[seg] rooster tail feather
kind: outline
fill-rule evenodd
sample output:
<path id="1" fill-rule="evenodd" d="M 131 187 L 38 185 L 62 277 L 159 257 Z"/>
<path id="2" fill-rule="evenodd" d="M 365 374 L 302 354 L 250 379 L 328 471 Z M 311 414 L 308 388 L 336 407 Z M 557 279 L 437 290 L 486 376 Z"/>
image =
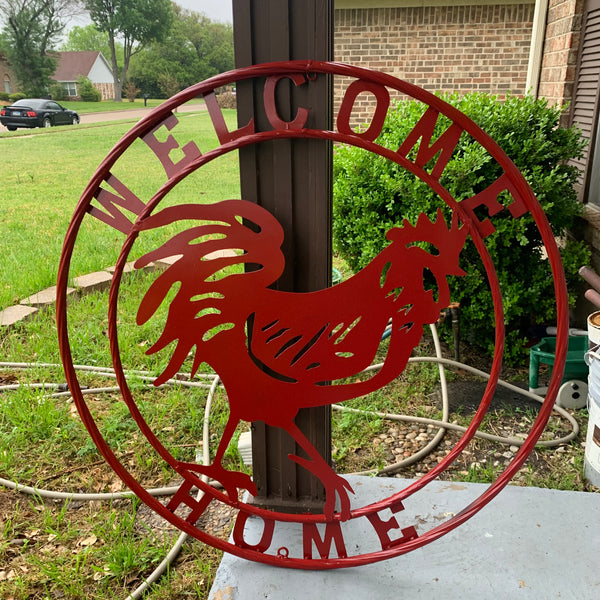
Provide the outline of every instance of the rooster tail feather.
<path id="1" fill-rule="evenodd" d="M 203 361 L 200 353 L 196 347 L 196 352 L 194 358 L 193 364 L 190 375 L 192 377 L 194 377 L 198 371 L 199 368 Z"/>
<path id="2" fill-rule="evenodd" d="M 190 348 L 185 343 L 185 345 L 179 342 L 176 347 L 167 366 L 154 382 L 154 386 L 159 386 L 165 383 L 177 374 L 181 366 L 187 357 Z M 151 353 L 152 349 L 161 341 L 159 340 L 152 348 L 147 351 L 147 353 Z M 168 344 L 164 343 L 159 349 L 163 348 Z"/>
<path id="3" fill-rule="evenodd" d="M 136 316 L 136 321 L 137 325 L 142 325 L 148 321 L 156 312 L 171 288 L 176 282 L 164 276 L 164 274 L 156 279 L 150 286 L 146 294 L 141 301 Z"/>

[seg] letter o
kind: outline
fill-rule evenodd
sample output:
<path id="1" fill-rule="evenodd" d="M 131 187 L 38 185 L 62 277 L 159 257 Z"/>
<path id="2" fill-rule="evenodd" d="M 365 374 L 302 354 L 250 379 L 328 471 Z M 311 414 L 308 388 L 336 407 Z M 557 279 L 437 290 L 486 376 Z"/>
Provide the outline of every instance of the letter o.
<path id="1" fill-rule="evenodd" d="M 347 135 L 354 135 L 372 141 L 376 139 L 381 132 L 390 103 L 389 93 L 385 87 L 380 84 L 356 80 L 347 88 L 337 118 L 337 128 L 340 133 Z M 376 99 L 376 108 L 369 128 L 363 132 L 357 132 L 351 129 L 349 121 L 356 98 L 363 90 L 372 93 Z"/>
<path id="2" fill-rule="evenodd" d="M 244 511 L 240 511 L 237 518 L 234 526 L 233 537 L 234 542 L 238 547 L 252 550 L 263 553 L 268 549 L 272 541 L 275 523 L 272 519 L 263 519 L 264 523 L 264 529 L 260 540 L 257 544 L 253 545 L 246 542 L 243 536 L 245 524 L 250 514 Z"/>

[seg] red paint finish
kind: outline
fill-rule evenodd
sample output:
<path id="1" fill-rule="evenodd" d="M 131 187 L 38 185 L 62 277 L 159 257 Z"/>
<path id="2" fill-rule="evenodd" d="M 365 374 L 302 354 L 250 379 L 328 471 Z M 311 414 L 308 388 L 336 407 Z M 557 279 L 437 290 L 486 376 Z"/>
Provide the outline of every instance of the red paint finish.
<path id="1" fill-rule="evenodd" d="M 114 470 L 149 506 L 179 528 L 209 544 L 242 557 L 280 566 L 309 569 L 355 566 L 403 554 L 433 541 L 467 520 L 496 495 L 522 465 L 545 426 L 560 384 L 566 351 L 568 317 L 564 279 L 552 232 L 540 207 L 522 176 L 497 145 L 467 117 L 424 90 L 383 74 L 334 63 L 290 62 L 255 66 L 220 75 L 181 92 L 147 116 L 118 143 L 95 173 L 81 198 L 68 231 L 59 268 L 57 309 L 60 346 L 68 382 L 83 420 L 97 446 Z M 281 292 L 270 288 L 284 270 L 283 229 L 273 214 L 247 201 L 227 199 L 211 204 L 193 204 L 188 201 L 165 207 L 160 205 L 181 181 L 211 161 L 241 147 L 261 141 L 309 137 L 358 146 L 394 162 L 431 186 L 444 207 L 433 221 L 422 214 L 413 226 L 406 222 L 387 231 L 388 245 L 365 269 L 332 288 L 306 293 Z M 359 493 L 318 454 L 293 421 L 298 409 L 341 402 L 378 390 L 401 373 L 426 324 L 435 322 L 441 310 L 451 302 L 447 276 L 461 276 L 460 254 L 467 237 L 475 244 L 487 271 L 496 325 L 496 348 L 490 381 L 468 430 L 440 464 L 397 494 L 362 507 Z M 495 230 L 491 219 L 480 219 L 474 211 L 483 205 L 490 217 L 506 209 L 514 219 L 531 213 L 541 233 L 553 268 L 559 318 L 557 353 L 548 396 L 526 441 L 510 465 L 478 499 L 442 523 L 423 532 L 402 516 L 412 497 L 447 468 L 460 455 L 479 427 L 493 396 L 501 367 L 504 339 L 501 293 L 485 240 Z M 165 298 L 171 298 L 161 335 L 152 341 L 148 353 L 164 356 L 166 365 L 155 383 L 160 385 L 176 375 L 189 355 L 193 357 L 192 373 L 206 362 L 220 376 L 228 395 L 230 415 L 211 465 L 177 461 L 147 424 L 126 381 L 118 341 L 118 307 L 121 276 L 139 236 L 175 225 L 178 232 L 135 260 L 136 269 L 163 258 L 177 257 L 153 282 L 140 300 L 136 321 L 139 327 L 154 319 Z M 66 296 L 70 262 L 81 223 L 94 217 L 98 226 L 109 226 L 125 235 L 110 293 L 108 314 L 110 347 L 123 398 L 131 415 L 160 458 L 184 480 L 166 508 L 143 489 L 102 436 L 80 388 L 71 356 Z M 239 490 L 256 490 L 249 475 L 224 469 L 222 459 L 239 421 L 260 421 L 287 431 L 305 453 L 288 457 L 322 481 L 327 495 L 323 514 L 296 515 L 273 512 L 238 500 Z M 275 100 L 275 86 L 289 84 L 292 93 L 327 73 L 351 78 L 332 132 L 307 128 L 311 107 L 300 106 L 288 121 L 280 116 Z M 439 182 L 461 134 L 473 136 L 499 165 L 501 174 L 488 189 L 459 202 Z M 220 86 L 251 78 L 264 81 L 262 103 L 272 129 L 257 132 L 253 120 L 230 132 L 213 93 Z M 167 181 L 149 198 L 140 198 L 111 170 L 133 143 L 140 140 Z M 388 148 L 377 141 L 389 106 L 390 89 L 422 101 L 425 113 L 399 148 Z M 180 142 L 176 106 L 198 96 L 204 96 L 219 145 L 202 153 L 194 141 Z M 214 537 L 197 525 L 210 501 L 224 502 L 238 510 L 231 543 Z M 367 91 L 378 99 L 371 123 L 359 132 L 350 127 L 353 106 L 360 93 Z M 360 523 L 372 538 L 371 550 L 356 555 L 344 542 L 348 528 Z M 298 527 L 304 544 L 298 556 L 276 542 L 281 522 Z M 388 321 L 392 329 L 382 368 L 359 380 L 356 376 L 373 362 Z M 245 526 L 250 517 L 263 525 L 260 539 L 245 539 Z M 441 115 L 450 120 L 444 132 L 433 140 L 435 127 Z M 224 492 L 204 484 L 201 476 L 208 476 L 222 483 Z M 194 485 L 205 491 L 199 501 L 189 493 Z M 223 271 L 235 265 L 252 265 L 247 271 Z M 499 193 L 507 191 L 511 199 L 506 206 L 499 201 Z M 176 512 L 181 505 L 190 509 L 185 519 Z"/>

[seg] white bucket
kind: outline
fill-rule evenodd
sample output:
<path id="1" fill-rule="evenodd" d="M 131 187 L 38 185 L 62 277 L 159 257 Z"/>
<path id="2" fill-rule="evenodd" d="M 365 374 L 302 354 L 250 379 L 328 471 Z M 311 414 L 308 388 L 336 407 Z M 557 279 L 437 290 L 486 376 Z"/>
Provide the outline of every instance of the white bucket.
<path id="1" fill-rule="evenodd" d="M 592 351 L 589 355 L 588 402 L 589 417 L 584 460 L 585 476 L 590 483 L 595 486 L 600 487 L 600 355 Z"/>
<path id="2" fill-rule="evenodd" d="M 589 349 L 592 349 L 600 345 L 600 311 L 596 311 L 588 316 L 587 321 L 587 326 L 589 345 Z"/>

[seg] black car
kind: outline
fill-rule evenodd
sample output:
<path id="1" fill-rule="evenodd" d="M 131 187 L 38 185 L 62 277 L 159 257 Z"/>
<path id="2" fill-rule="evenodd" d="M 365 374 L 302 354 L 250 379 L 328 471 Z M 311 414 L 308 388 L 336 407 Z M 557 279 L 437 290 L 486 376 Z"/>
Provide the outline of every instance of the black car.
<path id="1" fill-rule="evenodd" d="M 0 111 L 0 123 L 5 126 L 8 130 L 13 131 L 20 128 L 49 127 L 59 125 L 72 124 L 74 125 L 80 123 L 79 115 L 74 111 L 65 108 L 53 100 L 43 99 L 22 99 L 9 106 L 3 107 Z"/>

